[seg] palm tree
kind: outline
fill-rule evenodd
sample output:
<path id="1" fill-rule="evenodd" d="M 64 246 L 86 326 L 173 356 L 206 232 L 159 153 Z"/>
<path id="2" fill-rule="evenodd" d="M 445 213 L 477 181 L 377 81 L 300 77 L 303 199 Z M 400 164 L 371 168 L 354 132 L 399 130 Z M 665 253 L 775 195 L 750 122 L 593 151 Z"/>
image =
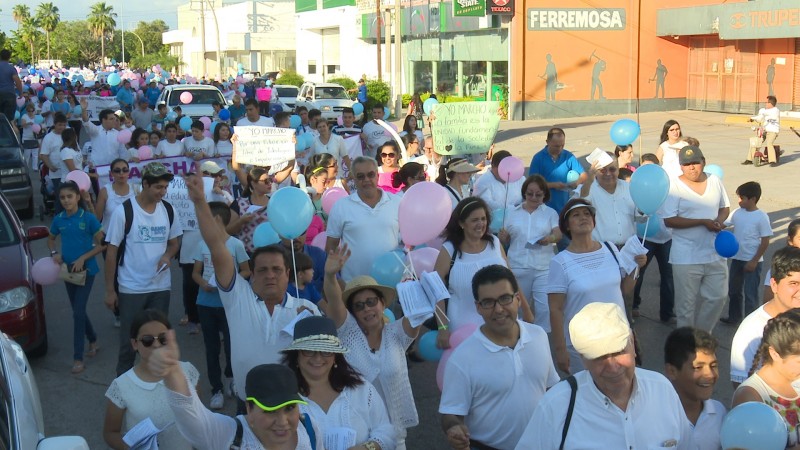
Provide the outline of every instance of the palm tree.
<path id="1" fill-rule="evenodd" d="M 45 31 L 47 44 L 47 58 L 50 59 L 50 33 L 54 31 L 60 20 L 59 9 L 50 2 L 46 3 L 42 3 L 37 7 L 36 16 L 42 29 Z"/>
<path id="2" fill-rule="evenodd" d="M 35 64 L 36 59 L 34 49 L 34 44 L 41 34 L 38 21 L 35 17 L 30 17 L 23 19 L 21 24 L 19 34 L 23 41 L 24 41 L 30 45 L 31 57 L 31 64 Z"/>
<path id="3" fill-rule="evenodd" d="M 105 53 L 104 40 L 106 35 L 114 30 L 116 23 L 115 18 L 117 14 L 113 12 L 113 7 L 108 5 L 104 2 L 99 2 L 92 5 L 90 11 L 88 18 L 89 27 L 95 37 L 99 37 L 101 42 L 101 64 L 104 64 L 105 58 Z"/>
<path id="4" fill-rule="evenodd" d="M 27 5 L 23 4 L 18 4 L 13 7 L 12 12 L 12 17 L 15 22 L 17 22 L 17 27 L 18 31 L 23 20 L 28 18 L 31 16 L 30 9 Z"/>

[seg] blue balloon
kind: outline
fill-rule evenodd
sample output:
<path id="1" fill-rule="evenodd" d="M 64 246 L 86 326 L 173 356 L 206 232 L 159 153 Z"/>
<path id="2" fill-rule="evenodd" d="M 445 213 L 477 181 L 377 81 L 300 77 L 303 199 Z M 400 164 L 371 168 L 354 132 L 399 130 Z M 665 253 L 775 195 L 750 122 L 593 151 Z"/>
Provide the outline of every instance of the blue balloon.
<path id="1" fill-rule="evenodd" d="M 786 422 L 776 410 L 763 402 L 747 402 L 734 407 L 725 417 L 720 432 L 721 447 L 725 449 L 740 448 L 738 449 L 779 450 L 785 449 L 788 431 Z"/>
<path id="2" fill-rule="evenodd" d="M 244 68 L 243 63 L 238 63 L 237 67 L 238 69 L 242 69 Z"/>
<path id="3" fill-rule="evenodd" d="M 443 353 L 443 349 L 441 349 L 436 346 L 436 342 L 438 335 L 438 331 L 434 330 L 430 330 L 421 336 L 418 345 L 418 352 L 420 356 L 427 361 L 435 362 L 440 360 Z"/>
<path id="4" fill-rule="evenodd" d="M 492 219 L 489 227 L 491 232 L 497 234 L 502 227 L 504 216 L 506 212 L 504 208 L 500 208 L 495 210 L 491 213 Z"/>
<path id="5" fill-rule="evenodd" d="M 192 121 L 191 117 L 185 116 L 180 119 L 179 124 L 182 130 L 186 131 L 190 131 L 191 129 Z"/>
<path id="6" fill-rule="evenodd" d="M 718 165 L 714 164 L 709 164 L 711 165 L 706 165 L 704 168 L 704 172 L 707 174 L 712 174 L 716 176 L 720 179 L 723 179 L 724 172 L 722 168 Z"/>
<path id="7" fill-rule="evenodd" d="M 218 115 L 220 120 L 229 120 L 231 116 L 230 111 L 226 109 L 221 109 Z"/>
<path id="8" fill-rule="evenodd" d="M 290 127 L 296 129 L 301 126 L 301 119 L 299 115 L 294 114 L 290 116 Z"/>
<path id="9" fill-rule="evenodd" d="M 82 114 L 82 108 L 80 105 L 76 105 L 73 109 L 73 115 L 74 115 L 78 116 Z"/>
<path id="10" fill-rule="evenodd" d="M 363 113 L 364 112 L 364 108 L 363 104 L 357 102 L 352 105 L 353 112 L 354 110 L 354 115 L 357 116 Z"/>
<path id="11" fill-rule="evenodd" d="M 383 315 L 384 315 L 386 321 L 389 323 L 396 321 L 396 318 L 394 313 L 389 309 L 384 309 Z"/>
<path id="12" fill-rule="evenodd" d="M 269 222 L 265 222 L 258 225 L 254 231 L 253 238 L 253 245 L 257 248 L 279 243 L 281 239 Z"/>
<path id="13" fill-rule="evenodd" d="M 669 193 L 670 183 L 669 177 L 662 167 L 656 164 L 647 164 L 639 168 L 633 173 L 630 183 L 630 192 L 634 203 L 639 210 L 647 215 L 654 215 L 665 201 Z"/>
<path id="14" fill-rule="evenodd" d="M 265 83 L 265 85 L 269 87 L 273 85 L 271 84 L 273 84 L 271 80 L 267 80 Z"/>
<path id="15" fill-rule="evenodd" d="M 649 220 L 649 224 L 637 222 L 636 224 L 637 234 L 640 238 L 644 237 L 649 238 L 655 236 L 659 232 L 661 228 L 660 221 L 654 216 L 650 216 Z M 646 234 L 644 233 L 646 228 Z"/>
<path id="16" fill-rule="evenodd" d="M 423 103 L 423 110 L 426 115 L 430 115 L 431 111 L 432 111 L 433 107 L 439 103 L 437 99 L 433 98 L 427 98 Z"/>
<path id="17" fill-rule="evenodd" d="M 55 93 L 54 89 L 53 88 L 48 86 L 48 87 L 45 88 L 43 92 L 45 97 L 49 100 L 51 100 L 53 97 Z"/>
<path id="18" fill-rule="evenodd" d="M 384 107 L 384 113 L 383 120 L 388 120 L 390 116 L 390 110 L 388 107 Z"/>
<path id="19" fill-rule="evenodd" d="M 307 147 L 305 145 L 305 140 L 300 138 L 299 135 L 296 139 L 295 147 L 296 151 L 296 152 L 300 152 L 304 151 Z"/>
<path id="20" fill-rule="evenodd" d="M 577 182 L 580 176 L 580 175 L 577 171 L 573 170 L 569 170 L 567 173 L 566 178 L 566 183 L 571 184 Z"/>
<path id="21" fill-rule="evenodd" d="M 632 144 L 638 137 L 641 131 L 638 123 L 630 119 L 620 119 L 613 124 L 610 130 L 610 136 L 612 141 L 617 145 L 626 146 Z"/>
<path id="22" fill-rule="evenodd" d="M 715 239 L 715 244 L 714 242 L 715 249 L 719 255 L 725 258 L 730 258 L 736 255 L 739 250 L 739 242 L 733 233 L 724 229 L 718 233 Z"/>
<path id="23" fill-rule="evenodd" d="M 108 84 L 112 86 L 116 86 L 120 84 L 121 80 L 120 75 L 116 73 L 112 73 L 108 75 L 107 80 Z"/>
<path id="24" fill-rule="evenodd" d="M 38 114 L 34 116 L 34 123 L 38 124 L 42 124 L 44 121 L 44 117 L 39 114 Z"/>
<path id="25" fill-rule="evenodd" d="M 370 272 L 370 276 L 375 279 L 378 284 L 392 287 L 396 286 L 402 279 L 405 270 L 404 261 L 405 255 L 399 250 L 388 252 L 377 257 L 374 261 Z"/>
<path id="26" fill-rule="evenodd" d="M 165 117 L 168 121 L 172 122 L 176 120 L 177 118 L 177 113 L 174 111 L 169 111 Z"/>
<path id="27" fill-rule="evenodd" d="M 280 189 L 272 195 L 267 207 L 267 215 L 275 231 L 281 236 L 288 239 L 294 239 L 305 233 L 309 226 L 314 215 L 315 211 L 312 201 L 306 192 L 296 187 L 286 187 Z"/>
<path id="28" fill-rule="evenodd" d="M 305 133 L 300 136 L 305 140 L 306 148 L 311 147 L 314 143 L 314 135 L 310 133 Z"/>
<path id="29" fill-rule="evenodd" d="M 215 121 L 209 125 L 209 132 L 213 134 L 217 126 L 218 124 L 219 126 L 219 122 Z"/>

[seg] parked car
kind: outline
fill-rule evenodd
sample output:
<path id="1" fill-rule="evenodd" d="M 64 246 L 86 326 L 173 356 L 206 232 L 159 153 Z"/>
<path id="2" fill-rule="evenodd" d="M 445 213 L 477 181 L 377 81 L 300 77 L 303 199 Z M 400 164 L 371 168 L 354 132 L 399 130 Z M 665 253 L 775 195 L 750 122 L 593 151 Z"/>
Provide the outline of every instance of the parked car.
<path id="1" fill-rule="evenodd" d="M 330 83 L 323 83 L 305 82 L 301 87 L 296 99 L 295 108 L 298 106 L 305 106 L 310 110 L 315 108 L 320 110 L 324 119 L 331 122 L 335 122 L 342 112 L 342 108 L 351 107 L 356 103 L 349 96 L 346 89 L 341 85 Z"/>
<path id="2" fill-rule="evenodd" d="M 15 209 L 19 211 L 20 216 L 26 219 L 34 217 L 33 189 L 27 166 L 24 159 L 22 146 L 5 115 L 0 114 L 0 190 L 4 193 Z"/>
<path id="3" fill-rule="evenodd" d="M 48 237 L 49 229 L 44 226 L 33 226 L 24 231 L 22 224 L 5 195 L 0 192 L 0 259 L 3 268 L 0 272 L 0 330 L 18 342 L 32 357 L 46 354 L 48 345 L 42 289 L 32 278 L 32 270 L 33 260 L 30 245 L 31 241 Z"/>
<path id="4" fill-rule="evenodd" d="M 291 85 L 273 85 L 273 95 L 277 89 L 278 100 L 282 107 L 284 112 L 293 112 L 295 107 L 297 97 L 299 93 L 299 89 L 295 86 Z"/>
<path id="5" fill-rule="evenodd" d="M 88 450 L 89 446 L 82 436 L 68 436 L 45 438 L 43 416 L 38 387 L 27 358 L 21 347 L 4 333 L 0 333 L 0 400 L 3 406 L 0 410 L 0 419 L 3 423 L 3 431 L 0 435 L 0 448 L 12 450 Z"/>
<path id="6" fill-rule="evenodd" d="M 208 85 L 171 85 L 165 87 L 157 100 L 157 104 L 166 104 L 169 111 L 173 110 L 175 106 L 180 106 L 183 114 L 195 119 L 205 116 L 211 117 L 214 113 L 212 104 L 215 100 L 224 106 L 231 104 L 217 87 Z M 185 103 L 180 99 L 181 95 L 188 91 L 192 96 L 191 102 Z"/>

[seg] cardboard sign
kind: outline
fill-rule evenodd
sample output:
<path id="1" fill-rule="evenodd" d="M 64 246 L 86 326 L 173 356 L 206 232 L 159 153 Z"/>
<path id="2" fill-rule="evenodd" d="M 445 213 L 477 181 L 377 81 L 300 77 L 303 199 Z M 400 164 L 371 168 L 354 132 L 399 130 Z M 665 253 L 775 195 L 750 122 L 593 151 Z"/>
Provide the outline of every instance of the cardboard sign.
<path id="1" fill-rule="evenodd" d="M 87 109 L 89 120 L 98 121 L 100 112 L 105 109 L 109 109 L 116 111 L 120 109 L 120 106 L 114 97 L 101 97 L 94 95 L 86 96 L 85 94 L 76 96 L 79 102 L 83 99 L 87 100 L 88 105 Z"/>
<path id="2" fill-rule="evenodd" d="M 451 155 L 481 153 L 488 152 L 494 140 L 500 124 L 499 102 L 461 102 L 457 103 L 440 103 L 434 106 L 431 118 L 432 135 L 434 143 L 434 152 L 443 155 Z"/>
<path id="3" fill-rule="evenodd" d="M 295 159 L 295 145 L 293 141 L 295 130 L 281 128 L 249 126 L 235 126 L 235 132 L 238 138 L 236 156 L 236 163 L 245 164 L 264 167 Z"/>

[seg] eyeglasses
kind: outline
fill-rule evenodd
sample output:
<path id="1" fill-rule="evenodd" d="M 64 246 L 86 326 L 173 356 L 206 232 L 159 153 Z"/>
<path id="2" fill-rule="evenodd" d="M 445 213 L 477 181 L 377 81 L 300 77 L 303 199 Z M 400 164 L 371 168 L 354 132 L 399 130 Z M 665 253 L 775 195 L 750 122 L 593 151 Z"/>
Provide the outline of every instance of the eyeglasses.
<path id="1" fill-rule="evenodd" d="M 118 174 L 124 173 L 128 173 L 130 170 L 130 169 L 126 167 L 124 168 L 118 168 L 112 169 L 112 172 Z"/>
<path id="2" fill-rule="evenodd" d="M 222 171 L 218 173 L 214 174 L 204 171 L 203 174 L 214 178 L 221 178 L 224 176 L 224 172 Z"/>
<path id="3" fill-rule="evenodd" d="M 359 181 L 363 181 L 366 179 L 374 179 L 377 175 L 375 171 L 371 171 L 367 173 L 360 173 L 356 174 L 356 179 Z"/>
<path id="4" fill-rule="evenodd" d="M 380 154 L 382 158 L 387 158 L 391 157 L 393 158 L 397 155 L 394 153 L 382 153 Z"/>
<path id="5" fill-rule="evenodd" d="M 148 348 L 152 346 L 157 339 L 161 346 L 165 346 L 167 341 L 166 337 L 166 333 L 162 333 L 157 336 L 148 335 L 144 335 L 137 339 L 137 341 L 141 342 L 143 346 Z"/>
<path id="6" fill-rule="evenodd" d="M 274 182 L 274 176 L 271 175 L 267 177 L 269 178 L 256 180 L 257 183 L 268 184 L 270 184 Z"/>
<path id="7" fill-rule="evenodd" d="M 534 193 L 530 192 L 526 192 L 525 195 L 527 197 L 540 198 L 544 198 L 545 194 L 542 192 L 536 192 Z"/>
<path id="8" fill-rule="evenodd" d="M 377 305 L 381 298 L 375 297 L 370 297 L 364 300 L 366 301 L 358 302 L 352 302 L 352 308 L 354 312 L 358 312 L 363 310 L 367 307 L 373 307 Z"/>
<path id="9" fill-rule="evenodd" d="M 493 309 L 498 303 L 502 306 L 508 305 L 514 300 L 516 293 L 512 294 L 506 294 L 501 296 L 496 299 L 491 298 L 483 299 L 476 301 L 479 307 L 486 310 Z"/>
<path id="10" fill-rule="evenodd" d="M 305 357 L 310 358 L 311 358 L 317 355 L 317 354 L 325 358 L 333 357 L 335 354 L 332 352 L 315 351 L 307 350 L 299 350 L 300 354 Z"/>

